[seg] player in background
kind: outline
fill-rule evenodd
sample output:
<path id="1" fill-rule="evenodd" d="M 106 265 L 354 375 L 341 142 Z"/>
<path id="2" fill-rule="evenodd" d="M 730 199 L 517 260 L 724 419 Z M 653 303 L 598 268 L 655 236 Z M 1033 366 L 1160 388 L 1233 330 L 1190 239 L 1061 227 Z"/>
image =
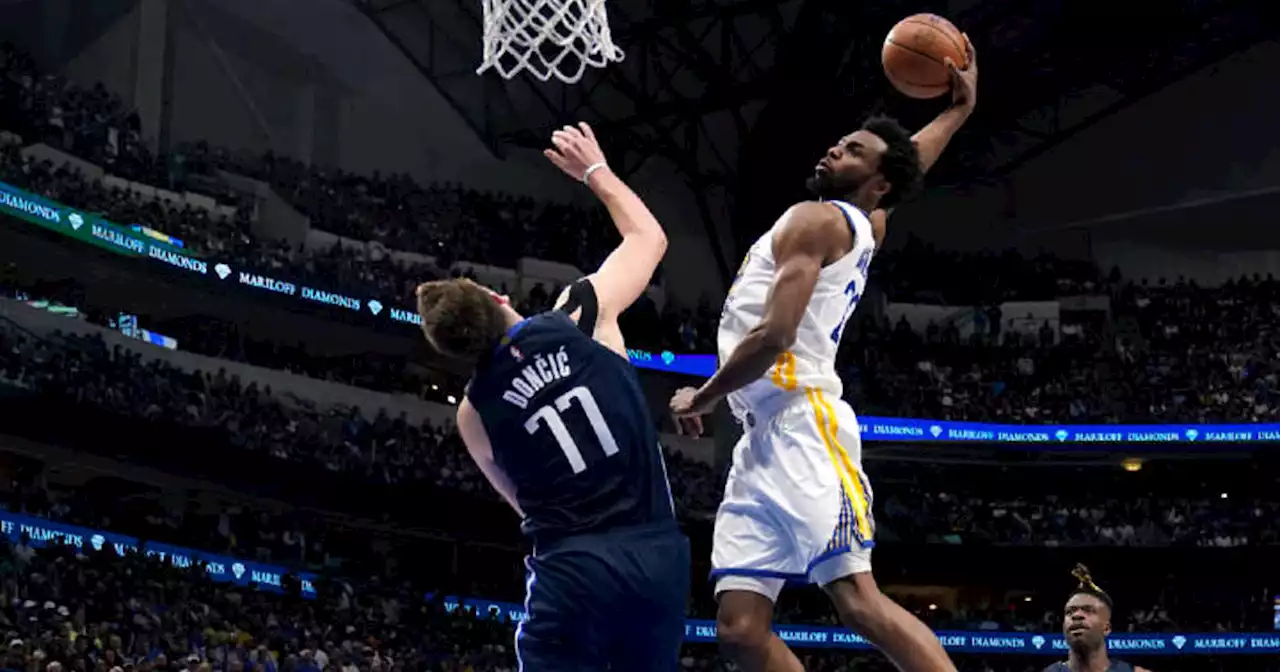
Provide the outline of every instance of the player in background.
<path id="1" fill-rule="evenodd" d="M 771 628 L 775 599 L 787 580 L 819 584 L 829 596 L 842 622 L 882 649 L 899 668 L 911 672 L 952 672 L 955 668 L 930 628 L 881 593 L 869 570 L 874 528 L 870 485 L 861 470 L 859 425 L 851 408 L 841 400 L 842 385 L 834 369 L 842 330 L 866 286 L 868 265 L 884 238 L 888 210 L 910 194 L 975 107 L 978 64 L 966 37 L 969 60 L 964 70 L 949 62 L 953 104 L 913 137 L 893 119 L 873 118 L 827 151 L 808 184 L 819 199 L 794 205 L 751 248 L 728 294 L 718 333 L 719 370 L 699 388 L 679 389 L 669 406 L 686 431 L 701 433 L 701 417 L 726 397 L 745 430 L 734 451 L 733 463 L 715 523 L 712 564 L 718 603 L 718 637 L 724 651 L 746 672 L 802 670 L 802 665 Z"/>
<path id="2" fill-rule="evenodd" d="M 502 297 L 466 279 L 426 283 L 417 289 L 425 337 L 436 350 L 471 367 L 473 375 L 457 414 L 457 426 L 470 454 L 495 489 L 523 517 L 522 528 L 535 545 L 527 560 L 526 620 L 516 629 L 516 650 L 521 670 L 559 672 L 583 670 L 676 670 L 683 636 L 690 563 L 689 545 L 677 523 L 656 429 L 617 324 L 617 317 L 644 292 L 668 244 L 662 228 L 638 196 L 610 170 L 590 127 L 583 124 L 556 131 L 546 156 L 565 173 L 586 183 L 607 208 L 623 240 L 596 271 L 566 288 L 553 310 L 529 317 L 518 314 Z"/>
<path id="3" fill-rule="evenodd" d="M 1105 639 L 1111 632 L 1111 618 L 1113 603 L 1110 597 L 1094 583 L 1087 568 L 1078 563 L 1072 573 L 1080 582 L 1078 587 L 1070 596 L 1064 609 L 1063 631 L 1069 650 L 1068 662 L 1057 662 L 1045 668 L 1044 672 L 1151 672 L 1143 668 L 1134 666 L 1126 662 L 1109 659 Z"/>

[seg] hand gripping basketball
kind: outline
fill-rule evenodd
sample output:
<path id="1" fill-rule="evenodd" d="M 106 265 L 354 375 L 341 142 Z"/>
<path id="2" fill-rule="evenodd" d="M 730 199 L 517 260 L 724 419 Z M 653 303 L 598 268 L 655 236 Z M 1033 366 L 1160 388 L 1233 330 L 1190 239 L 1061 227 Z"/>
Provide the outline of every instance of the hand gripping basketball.
<path id="1" fill-rule="evenodd" d="M 544 150 L 544 155 L 561 170 L 571 177 L 586 183 L 592 174 L 601 169 L 607 168 L 607 162 L 590 126 L 583 121 L 576 126 L 566 126 L 552 133 L 552 148 Z"/>
<path id="2" fill-rule="evenodd" d="M 962 34 L 966 51 L 966 65 L 962 68 L 949 57 L 944 60 L 949 72 L 950 84 L 954 106 L 971 110 L 976 106 L 977 90 L 978 66 L 976 52 L 967 34 Z"/>

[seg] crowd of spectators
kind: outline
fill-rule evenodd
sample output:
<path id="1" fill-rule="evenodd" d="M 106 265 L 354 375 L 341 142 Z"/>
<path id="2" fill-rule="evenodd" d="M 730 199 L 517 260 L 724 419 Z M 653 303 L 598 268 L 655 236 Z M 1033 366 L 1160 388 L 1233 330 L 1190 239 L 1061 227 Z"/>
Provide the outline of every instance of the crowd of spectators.
<path id="1" fill-rule="evenodd" d="M 1270 522 L 1280 513 L 1280 505 L 1272 495 L 1280 485 L 1280 477 L 1270 468 L 1241 464 L 1237 461 L 1186 463 L 1156 461 L 1131 472 L 1111 467 L 1093 467 L 1089 469 L 948 465 L 878 460 L 867 465 L 875 487 L 878 537 L 886 540 L 969 545 L 1026 545 L 1046 547 L 1098 546 L 1195 547 L 1223 548 L 1280 544 L 1280 534 Z"/>
<path id="2" fill-rule="evenodd" d="M 331 471 L 351 471 L 377 483 L 432 483 L 451 490 L 488 493 L 488 485 L 468 457 L 452 427 L 410 422 L 404 415 L 393 417 L 381 411 L 368 420 L 358 408 L 318 408 L 309 400 L 277 394 L 253 381 L 245 381 L 226 372 L 188 372 L 158 360 L 145 360 L 135 351 L 118 346 L 109 347 L 100 337 L 61 335 L 42 340 L 19 330 L 0 327 L 0 381 L 8 385 L 51 394 L 73 393 L 78 402 L 91 404 L 119 414 L 138 417 L 176 419 L 190 426 L 223 432 L 229 445 L 255 449 L 281 459 L 311 462 Z M 673 487 L 681 500 L 701 503 L 703 509 L 715 497 L 709 468 L 672 452 L 668 454 L 673 473 Z"/>
<path id="3" fill-rule="evenodd" d="M 192 672 L 266 670 L 270 672 L 409 670 L 515 670 L 509 625 L 483 621 L 462 613 L 451 613 L 403 587 L 374 583 L 325 585 L 320 599 L 309 600 L 212 583 L 199 568 L 183 570 L 137 553 L 121 557 L 108 550 L 98 552 L 54 546 L 36 549 L 25 542 L 5 542 L 0 547 L 0 627 L 6 632 L 5 666 L 8 670 L 102 672 L 185 670 Z"/>
<path id="4" fill-rule="evenodd" d="M 353 667 L 358 670 L 515 670 L 509 622 L 447 611 L 427 594 L 468 594 L 455 576 L 444 585 L 391 577 L 384 573 L 359 574 L 337 566 L 316 581 L 319 599 L 303 600 L 287 591 L 282 595 L 212 583 L 199 568 L 180 570 L 160 557 L 117 556 L 108 544 L 103 552 L 39 545 L 25 536 L 0 539 L 0 627 L 6 635 L 8 669 L 37 671 L 50 663 L 98 672 L 122 669 L 252 670 L 257 666 L 294 671 Z M 296 516 L 267 515 L 248 502 L 231 506 L 222 503 L 208 514 L 166 512 L 154 505 L 113 505 L 106 492 L 83 486 L 62 493 L 28 478 L 23 487 L 11 488 L 7 500 L 9 510 L 136 534 L 144 539 L 193 544 L 199 539 L 231 545 L 195 547 L 303 567 L 288 537 L 309 538 L 315 535 L 359 534 L 359 530 L 332 532 L 332 521 L 300 522 Z M 1255 631 L 1265 628 L 1265 600 L 1206 586 L 1214 581 L 1177 581 L 1143 598 L 1132 599 L 1113 617 L 1117 632 Z M 1061 609 L 1029 598 L 1007 605 L 963 601 L 950 609 L 921 594 L 904 594 L 897 598 L 935 629 L 1050 632 L 1060 628 Z M 777 612 L 782 622 L 837 625 L 823 595 L 814 590 L 786 592 Z M 875 654 L 801 651 L 809 670 L 891 669 Z M 710 645 L 689 645 L 683 663 L 686 670 L 729 670 Z M 1020 670 L 1045 660 L 997 657 L 988 661 L 960 655 L 961 669 Z M 691 616 L 710 617 L 710 609 L 696 600 Z M 515 594 L 490 593 L 500 599 L 516 600 Z M 233 540 L 239 533 L 250 539 L 237 546 Z"/>
<path id="5" fill-rule="evenodd" d="M 581 268 L 595 268 L 612 246 L 613 227 L 604 211 L 473 190 L 457 184 L 419 185 L 407 175 L 357 175 L 340 170 L 313 167 L 287 157 L 271 154 L 236 156 L 200 143 L 181 149 L 191 164 L 234 171 L 266 182 L 303 213 L 311 217 L 314 227 L 356 240 L 376 241 L 389 248 L 430 255 L 448 265 L 453 261 L 478 261 L 513 269 L 520 257 L 533 257 L 566 263 Z"/>
<path id="6" fill-rule="evenodd" d="M 603 210 L 479 191 L 456 184 L 419 185 L 405 175 L 355 175 L 335 169 L 308 166 L 287 157 L 273 155 L 237 156 L 199 142 L 153 154 L 142 140 L 139 118 L 100 84 L 86 90 L 59 75 L 40 72 L 31 58 L 5 42 L 0 46 L 0 129 L 18 134 L 25 144 L 43 143 L 102 168 L 108 174 L 161 189 L 211 191 L 222 204 L 235 207 L 235 214 L 225 222 L 204 209 L 179 203 L 165 203 L 138 192 L 110 187 L 81 173 L 75 164 L 26 157 L 19 146 L 9 145 L 0 158 L 0 180 L 125 225 L 140 224 L 178 238 L 193 250 L 269 274 L 356 294 L 407 301 L 417 283 L 464 272 L 455 262 L 479 263 L 514 269 L 520 257 L 536 257 L 588 269 L 597 266 L 614 244 L 614 229 Z M 314 228 L 344 236 L 356 244 L 314 249 L 255 236 L 250 221 L 253 208 L 232 189 L 219 184 L 219 169 L 263 180 L 310 219 Z M 680 335 L 680 317 L 668 331 Z M 392 251 L 418 253 L 412 259 Z M 673 336 L 671 348 L 682 341 Z"/>
<path id="7" fill-rule="evenodd" d="M 1257 544 L 1277 541 L 1271 524 L 1278 509 L 1250 497 L 1243 483 L 1254 489 L 1274 487 L 1275 481 L 1248 478 L 1237 465 L 1156 467 L 1144 477 L 1130 474 L 1113 480 L 1097 469 L 1079 475 L 1060 467 L 1047 476 L 1062 485 L 1078 480 L 1089 483 L 1091 497 L 1067 505 L 1067 497 L 1041 495 L 1042 503 L 1029 493 L 1046 488 L 1043 482 L 1006 469 L 877 464 L 875 475 L 890 494 L 880 509 L 878 539 L 888 542 L 1037 544 L 1052 547 L 1087 545 L 1177 546 L 1191 544 L 1230 546 L 1230 527 L 1266 530 L 1251 538 L 1237 528 L 1238 542 Z M 45 463 L 26 459 L 21 469 L 8 465 L 12 480 L 2 500 L 11 511 L 96 529 L 107 529 L 147 539 L 329 575 L 382 576 L 384 580 L 447 583 L 460 592 L 518 601 L 519 578 L 513 570 L 482 584 L 464 568 L 442 571 L 440 563 L 423 563 L 424 557 L 448 555 L 449 542 L 421 543 L 402 529 L 385 529 L 353 518 L 189 489 L 178 490 L 111 477 L 61 484 L 49 478 Z M 1114 621 L 1118 631 L 1251 630 L 1265 625 L 1270 604 L 1259 595 L 1222 587 L 1212 580 L 1187 585 L 1172 579 L 1149 590 L 1121 590 L 1129 606 Z M 967 602 L 951 610 L 922 595 L 906 595 L 904 604 L 936 627 L 946 629 L 1052 631 L 1061 615 L 1055 607 L 1028 599 L 1007 605 Z M 780 603 L 780 618 L 794 622 L 836 624 L 820 595 L 814 591 Z M 1240 508 L 1227 506 L 1227 498 L 1198 498 L 1206 472 L 1239 488 L 1234 496 L 1253 506 L 1252 519 L 1239 520 Z M 1012 493 L 1002 499 L 948 494 L 944 482 L 1000 485 Z M 1125 490 L 1147 491 L 1153 482 L 1164 482 L 1166 490 L 1191 493 L 1186 498 L 1140 496 L 1135 507 L 1120 499 Z M 909 528 L 904 516 L 922 526 L 935 519 L 944 531 L 930 537 Z M 694 599 L 694 613 L 710 618 L 715 608 L 706 600 Z M 1199 531 L 1219 538 L 1173 538 L 1169 530 Z M 981 535 L 1006 527 L 1018 528 L 1002 540 Z M 925 493 L 925 506 L 908 499 L 908 488 Z M 517 549 L 505 554 L 512 568 L 519 566 Z M 1161 519 L 1149 525 L 1145 515 Z"/>
<path id="8" fill-rule="evenodd" d="M 189 426 L 222 432 L 228 445 L 258 450 L 280 459 L 310 462 L 331 471 L 344 471 L 380 483 L 429 483 L 450 490 L 492 498 L 492 491 L 469 459 L 452 427 L 413 422 L 381 412 L 367 419 L 358 408 L 322 408 L 226 373 L 186 371 L 120 346 L 109 347 L 98 337 L 59 335 L 43 340 L 16 329 L 0 330 L 0 379 L 9 385 L 51 394 L 72 391 L 79 401 L 132 417 L 178 419 Z M 1019 493 L 997 483 L 978 488 L 972 478 L 957 478 L 945 473 L 929 481 L 920 469 L 903 481 L 871 464 L 882 536 L 935 543 L 1047 545 L 1185 545 L 1232 546 L 1280 543 L 1272 521 L 1280 507 L 1264 486 L 1230 496 L 1171 487 L 1134 497 L 1120 495 L 1101 504 L 1091 499 L 1101 482 L 1130 477 L 1118 470 L 1103 480 L 1092 476 L 1090 492 L 1050 490 L 1061 494 Z M 720 476 L 711 466 L 669 450 L 669 469 L 676 496 L 685 514 L 706 518 L 718 503 Z M 1133 480 L 1117 482 L 1116 491 L 1138 487 Z M 952 489 L 949 482 L 971 485 Z"/>
<path id="9" fill-rule="evenodd" d="M 954 322 L 929 327 L 922 335 L 901 320 L 896 325 L 869 320 L 858 323 L 844 342 L 843 371 L 854 406 L 897 416 L 1033 424 L 1055 423 L 1274 422 L 1280 398 L 1276 359 L 1280 346 L 1276 327 L 1280 309 L 1280 283 L 1269 277 L 1242 277 L 1219 287 L 1207 288 L 1186 280 L 1117 284 L 1109 294 L 1110 312 L 1094 326 L 1042 324 L 1038 331 L 1001 328 L 1000 320 L 988 320 L 964 336 Z"/>
<path id="10" fill-rule="evenodd" d="M 519 669 L 512 645 L 512 624 L 501 614 L 482 619 L 459 608 L 451 611 L 411 584 L 376 580 L 323 580 L 314 600 L 212 582 L 199 566 L 180 570 L 159 557 L 59 546 L 36 547 L 29 539 L 0 539 L 0 630 L 5 634 L 4 669 L 32 672 L 123 672 L 127 670 L 209 672 L 247 672 L 253 670 L 293 672 L 425 670 L 503 672 Z M 879 654 L 809 650 L 799 651 L 808 670 L 892 670 Z M 1007 619 L 976 612 L 951 614 L 936 608 L 916 607 L 927 622 L 938 628 L 962 626 L 990 630 L 1009 626 Z M 959 656 L 960 669 L 999 672 L 1041 668 L 1048 660 L 1041 658 Z M 683 669 L 715 672 L 732 670 L 710 645 L 688 645 L 682 663 Z M 1167 629 L 1173 621 L 1158 607 L 1120 621 L 1136 628 Z M 1056 631 L 1060 617 L 1046 613 L 1042 619 L 1019 621 L 1023 630 Z M 1223 670 L 1210 661 L 1179 659 L 1179 669 Z M 1248 658 L 1232 660 L 1232 669 L 1273 669 Z M 1198 632 L 1212 629 L 1196 622 Z"/>
<path id="11" fill-rule="evenodd" d="M 476 191 L 452 183 L 422 188 L 403 175 L 357 175 L 306 166 L 281 156 L 231 157 L 225 152 L 198 142 L 155 156 L 142 144 L 137 114 L 124 114 L 119 100 L 99 85 L 87 91 L 62 77 L 39 73 L 29 58 L 6 43 L 0 48 L 0 130 L 20 133 L 25 143 L 41 142 L 96 165 L 112 175 L 162 189 L 215 191 L 220 201 L 235 208 L 231 218 L 214 217 L 209 210 L 111 186 L 83 174 L 76 165 L 28 155 L 15 142 L 0 147 L 0 180 L 124 225 L 141 224 L 179 239 L 193 251 L 280 278 L 370 297 L 407 303 L 418 283 L 472 272 L 459 261 L 514 268 L 520 256 L 562 261 L 582 269 L 596 268 L 613 243 L 613 226 L 603 211 Z M 347 237 L 352 243 L 317 248 L 256 237 L 251 223 L 252 207 L 231 188 L 217 188 L 219 168 L 265 180 L 311 219 L 314 227 Z M 639 305 L 630 312 L 637 345 L 653 349 L 696 349 L 709 347 L 709 310 Z M 522 288 L 494 287 L 535 309 L 557 296 L 558 290 L 537 283 Z"/>

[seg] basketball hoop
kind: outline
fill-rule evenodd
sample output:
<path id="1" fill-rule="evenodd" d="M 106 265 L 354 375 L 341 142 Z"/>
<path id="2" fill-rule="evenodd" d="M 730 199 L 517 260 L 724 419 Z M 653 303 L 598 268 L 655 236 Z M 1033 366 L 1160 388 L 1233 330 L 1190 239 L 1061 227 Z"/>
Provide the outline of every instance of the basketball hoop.
<path id="1" fill-rule="evenodd" d="M 505 79 L 512 79 L 524 71 L 544 82 L 554 78 L 569 84 L 579 82 L 587 67 L 603 68 L 612 62 L 621 62 L 626 54 L 612 42 L 604 0 L 483 0 L 483 61 L 476 74 L 492 69 Z"/>

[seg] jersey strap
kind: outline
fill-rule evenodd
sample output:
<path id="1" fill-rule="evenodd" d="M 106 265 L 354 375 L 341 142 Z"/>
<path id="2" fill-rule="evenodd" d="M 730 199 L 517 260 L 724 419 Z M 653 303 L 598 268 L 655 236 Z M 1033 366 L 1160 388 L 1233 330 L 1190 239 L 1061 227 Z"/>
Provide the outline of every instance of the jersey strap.
<path id="1" fill-rule="evenodd" d="M 839 209 L 853 232 L 855 238 L 854 245 L 865 244 L 874 249 L 874 234 L 868 216 L 859 208 L 847 202 L 838 200 L 829 201 Z"/>
<path id="2" fill-rule="evenodd" d="M 830 201 L 841 213 L 852 232 L 856 238 L 859 234 L 858 227 L 849 211 L 841 201 Z"/>
<path id="3" fill-rule="evenodd" d="M 575 311 L 581 309 L 581 314 L 577 322 L 578 329 L 588 336 L 594 336 L 598 313 L 598 299 L 592 283 L 586 278 L 581 278 L 569 287 L 567 299 L 560 309 L 564 313 L 571 316 Z"/>

